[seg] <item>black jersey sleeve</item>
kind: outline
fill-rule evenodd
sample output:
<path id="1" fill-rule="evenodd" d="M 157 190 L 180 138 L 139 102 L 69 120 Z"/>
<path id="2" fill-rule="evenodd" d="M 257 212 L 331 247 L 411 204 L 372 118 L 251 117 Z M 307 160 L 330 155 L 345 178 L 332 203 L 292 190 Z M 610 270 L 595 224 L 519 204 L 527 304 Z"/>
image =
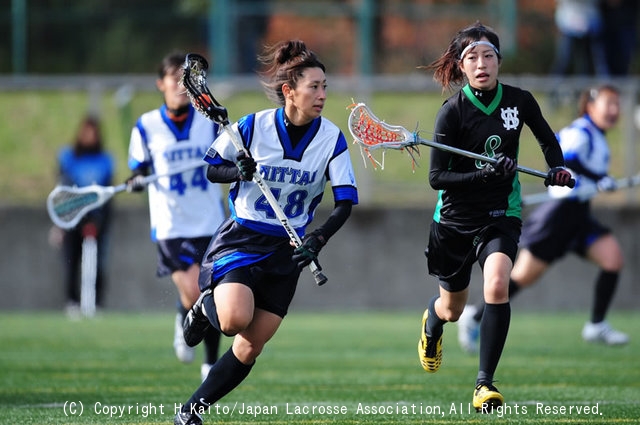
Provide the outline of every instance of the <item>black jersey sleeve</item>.
<path id="1" fill-rule="evenodd" d="M 222 161 L 224 162 L 214 165 L 209 165 L 207 169 L 207 178 L 210 182 L 215 183 L 230 183 L 235 182 L 239 180 L 239 170 L 237 166 L 233 163 L 229 161 Z"/>
<path id="2" fill-rule="evenodd" d="M 351 213 L 352 207 L 352 200 L 343 200 L 335 202 L 334 209 L 324 224 L 316 230 L 324 237 L 325 242 L 337 232 L 347 220 Z"/>
<path id="3" fill-rule="evenodd" d="M 543 116 L 538 103 L 531 93 L 527 91 L 523 91 L 525 122 L 536 138 L 543 152 L 546 161 L 550 168 L 564 166 L 564 160 L 562 151 L 558 141 L 553 131 Z"/>
<path id="4" fill-rule="evenodd" d="M 482 173 L 478 171 L 470 171 L 466 172 L 456 171 L 452 171 L 452 163 L 456 158 L 454 154 L 435 148 L 431 150 L 430 164 L 429 183 L 433 189 L 438 190 L 453 189 L 478 184 L 484 183 Z M 434 141 L 443 144 L 452 145 L 453 141 L 457 140 L 460 126 L 460 117 L 457 110 L 450 101 L 444 103 L 436 116 L 434 130 Z"/>

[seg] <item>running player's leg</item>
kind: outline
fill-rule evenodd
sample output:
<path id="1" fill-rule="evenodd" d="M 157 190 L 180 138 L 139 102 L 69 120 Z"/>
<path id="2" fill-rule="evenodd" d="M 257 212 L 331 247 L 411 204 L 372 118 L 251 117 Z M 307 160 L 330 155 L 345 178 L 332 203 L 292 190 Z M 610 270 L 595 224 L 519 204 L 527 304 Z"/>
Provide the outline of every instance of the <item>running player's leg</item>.
<path id="1" fill-rule="evenodd" d="M 74 320 L 80 316 L 80 261 L 82 253 L 82 238 L 78 230 L 72 229 L 64 233 L 63 240 L 63 250 L 65 269 L 66 295 L 67 300 L 66 309 L 67 315 Z"/>
<path id="2" fill-rule="evenodd" d="M 450 321 L 454 322 L 458 320 L 464 308 L 468 295 L 468 288 L 458 291 L 449 291 L 447 288 L 451 287 L 447 283 L 441 282 L 439 294 L 431 299 L 428 306 L 423 315 L 420 338 L 418 346 L 419 359 L 424 370 L 433 373 L 439 370 L 442 360 L 442 339 L 444 324 Z"/>
<path id="3" fill-rule="evenodd" d="M 212 367 L 207 378 L 193 394 L 184 406 L 183 411 L 193 411 L 197 413 L 204 412 L 211 405 L 229 393 L 247 377 L 264 346 L 275 333 L 283 319 L 275 314 L 256 308 L 252 321 L 248 327 L 236 335 L 232 346 Z"/>
<path id="4" fill-rule="evenodd" d="M 172 280 L 178 290 L 179 296 L 178 311 L 176 318 L 174 336 L 174 348 L 176 355 L 180 361 L 187 363 L 193 362 L 195 355 L 195 349 L 187 345 L 184 339 L 183 330 L 183 323 L 187 313 L 191 307 L 199 297 L 200 291 L 198 286 L 199 264 L 193 264 L 185 270 L 176 270 L 171 275 Z"/>
<path id="5" fill-rule="evenodd" d="M 507 337 L 511 313 L 508 289 L 510 277 L 517 251 L 517 242 L 512 237 L 499 233 L 495 237 L 489 239 L 478 255 L 478 261 L 482 269 L 484 282 L 483 290 L 486 306 L 480 325 L 480 345 L 479 366 L 473 400 L 474 407 L 479 411 L 485 412 L 486 408 L 490 409 L 504 404 L 504 398 L 493 384 L 494 377 Z"/>
<path id="6" fill-rule="evenodd" d="M 610 233 L 602 236 L 590 245 L 586 253 L 586 257 L 600 268 L 595 284 L 590 321 L 584 325 L 582 335 L 585 340 L 595 342 L 603 342 L 610 345 L 628 344 L 629 336 L 611 328 L 605 319 L 616 291 L 619 279 L 619 274 L 623 267 L 624 263 L 622 251 L 616 238 Z"/>
<path id="7" fill-rule="evenodd" d="M 545 239 L 535 243 L 531 248 L 522 248 L 519 253 L 510 276 L 508 288 L 509 300 L 513 299 L 521 290 L 536 283 L 546 271 L 551 263 L 537 255 L 533 252 L 547 252 L 555 258 L 563 255 L 564 251 L 555 248 L 551 250 L 547 248 L 547 243 L 554 243 Z M 485 308 L 485 297 L 473 306 L 467 306 L 463 314 L 459 323 L 458 333 L 460 346 L 467 352 L 474 353 L 477 351 L 479 336 L 480 338 L 479 326 L 483 316 Z"/>

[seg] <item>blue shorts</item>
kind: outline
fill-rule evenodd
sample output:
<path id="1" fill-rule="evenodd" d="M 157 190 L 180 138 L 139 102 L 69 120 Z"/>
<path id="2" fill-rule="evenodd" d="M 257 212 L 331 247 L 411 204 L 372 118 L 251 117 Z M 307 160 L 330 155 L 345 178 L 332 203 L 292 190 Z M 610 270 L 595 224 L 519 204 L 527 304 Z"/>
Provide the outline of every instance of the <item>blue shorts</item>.
<path id="1" fill-rule="evenodd" d="M 163 277 L 169 275 L 176 271 L 185 271 L 194 264 L 200 264 L 212 237 L 206 236 L 205 237 L 187 238 L 177 238 L 157 241 L 158 254 L 157 277 Z"/>
<path id="2" fill-rule="evenodd" d="M 530 251 L 533 255 L 549 264 L 562 257 L 569 252 L 573 252 L 583 258 L 591 244 L 604 235 L 612 233 L 609 228 L 599 223 L 591 214 L 590 203 L 571 200 L 555 200 L 543 204 L 532 211 L 524 223 L 520 245 Z"/>

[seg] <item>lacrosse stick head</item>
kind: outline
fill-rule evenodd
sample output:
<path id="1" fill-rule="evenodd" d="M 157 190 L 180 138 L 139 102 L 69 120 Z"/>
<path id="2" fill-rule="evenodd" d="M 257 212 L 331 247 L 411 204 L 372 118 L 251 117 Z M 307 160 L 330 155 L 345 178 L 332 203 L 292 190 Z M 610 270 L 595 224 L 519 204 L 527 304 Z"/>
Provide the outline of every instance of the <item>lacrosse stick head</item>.
<path id="1" fill-rule="evenodd" d="M 195 109 L 215 122 L 224 126 L 229 125 L 228 112 L 214 97 L 208 87 L 206 78 L 207 72 L 209 66 L 207 60 L 201 55 L 194 53 L 190 53 L 185 56 L 185 61 L 183 65 L 183 73 L 180 80 L 180 84 L 184 87 L 191 102 Z"/>
<path id="2" fill-rule="evenodd" d="M 388 124 L 376 117 L 367 105 L 363 103 L 352 104 L 348 122 L 349 130 L 354 139 L 354 143 L 358 144 L 363 152 L 371 159 L 375 166 L 379 165 L 384 168 L 383 164 L 373 158 L 371 151 L 381 149 L 406 150 L 412 160 L 413 165 L 417 164 L 415 156 L 419 156 L 419 152 L 417 140 L 417 135 L 408 131 L 405 127 Z"/>
<path id="3" fill-rule="evenodd" d="M 104 204 L 113 194 L 113 187 L 102 187 L 95 185 L 92 185 L 81 188 L 68 186 L 56 186 L 47 197 L 47 211 L 53 223 L 60 228 L 67 230 L 76 227 L 85 215 L 90 211 Z"/>

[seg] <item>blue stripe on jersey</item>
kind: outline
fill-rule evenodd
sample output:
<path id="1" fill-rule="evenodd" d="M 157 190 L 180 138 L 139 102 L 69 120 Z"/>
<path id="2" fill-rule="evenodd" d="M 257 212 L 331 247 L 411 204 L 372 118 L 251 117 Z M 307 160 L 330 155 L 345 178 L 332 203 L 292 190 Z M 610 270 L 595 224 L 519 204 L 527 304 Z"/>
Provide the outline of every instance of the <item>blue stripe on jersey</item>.
<path id="1" fill-rule="evenodd" d="M 230 161 L 225 160 L 214 150 L 210 148 L 203 158 L 204 161 L 211 165 L 232 164 L 234 164 Z M 209 155 L 213 153 L 213 156 Z"/>
<path id="2" fill-rule="evenodd" d="M 332 188 L 335 201 L 347 200 L 351 200 L 354 205 L 358 204 L 358 194 L 357 189 L 353 186 L 334 186 Z"/>
<path id="3" fill-rule="evenodd" d="M 237 268 L 250 265 L 260 261 L 271 255 L 273 253 L 259 254 L 238 252 L 234 252 L 221 258 L 213 263 L 213 268 L 212 275 L 214 281 L 221 278 L 231 271 Z"/>
<path id="4" fill-rule="evenodd" d="M 195 109 L 191 106 L 190 106 L 187 118 L 181 128 L 178 127 L 175 122 L 170 119 L 167 114 L 167 108 L 166 104 L 163 104 L 160 109 L 161 117 L 163 121 L 171 131 L 175 137 L 178 142 L 185 140 L 189 140 L 189 136 L 191 127 L 195 114 Z"/>
<path id="5" fill-rule="evenodd" d="M 231 216 L 236 222 L 246 227 L 259 233 L 277 237 L 283 237 L 288 238 L 289 236 L 286 231 L 282 225 L 274 225 L 258 221 L 240 218 L 235 214 L 235 210 L 232 210 Z M 305 233 L 305 227 L 301 228 L 295 228 L 294 230 L 298 235 L 301 239 Z"/>
<path id="6" fill-rule="evenodd" d="M 337 143 L 336 143 L 332 158 L 335 158 L 348 149 L 347 143 L 344 134 L 340 131 L 339 135 Z"/>
<path id="7" fill-rule="evenodd" d="M 324 193 L 321 193 L 321 194 L 315 197 L 310 203 L 308 213 L 308 219 L 306 223 L 307 225 L 311 223 L 313 221 L 316 208 L 321 203 L 323 196 Z"/>
<path id="8" fill-rule="evenodd" d="M 153 164 L 150 156 L 148 144 L 148 138 L 147 133 L 142 123 L 142 118 L 139 118 L 135 125 L 140 135 L 146 154 L 145 156 L 150 158 L 146 161 L 142 162 L 136 160 L 132 158 L 129 158 L 128 163 L 128 168 L 133 171 L 143 168 L 149 167 L 153 168 Z"/>
<path id="9" fill-rule="evenodd" d="M 130 158 L 128 162 L 128 166 L 130 170 L 134 171 L 138 169 L 147 167 L 147 166 L 151 165 L 150 162 L 140 162 L 134 159 Z"/>
<path id="10" fill-rule="evenodd" d="M 248 149 L 250 148 L 253 137 L 253 133 L 255 121 L 255 113 L 242 117 L 238 122 L 238 129 L 241 137 L 243 141 L 244 146 Z"/>

